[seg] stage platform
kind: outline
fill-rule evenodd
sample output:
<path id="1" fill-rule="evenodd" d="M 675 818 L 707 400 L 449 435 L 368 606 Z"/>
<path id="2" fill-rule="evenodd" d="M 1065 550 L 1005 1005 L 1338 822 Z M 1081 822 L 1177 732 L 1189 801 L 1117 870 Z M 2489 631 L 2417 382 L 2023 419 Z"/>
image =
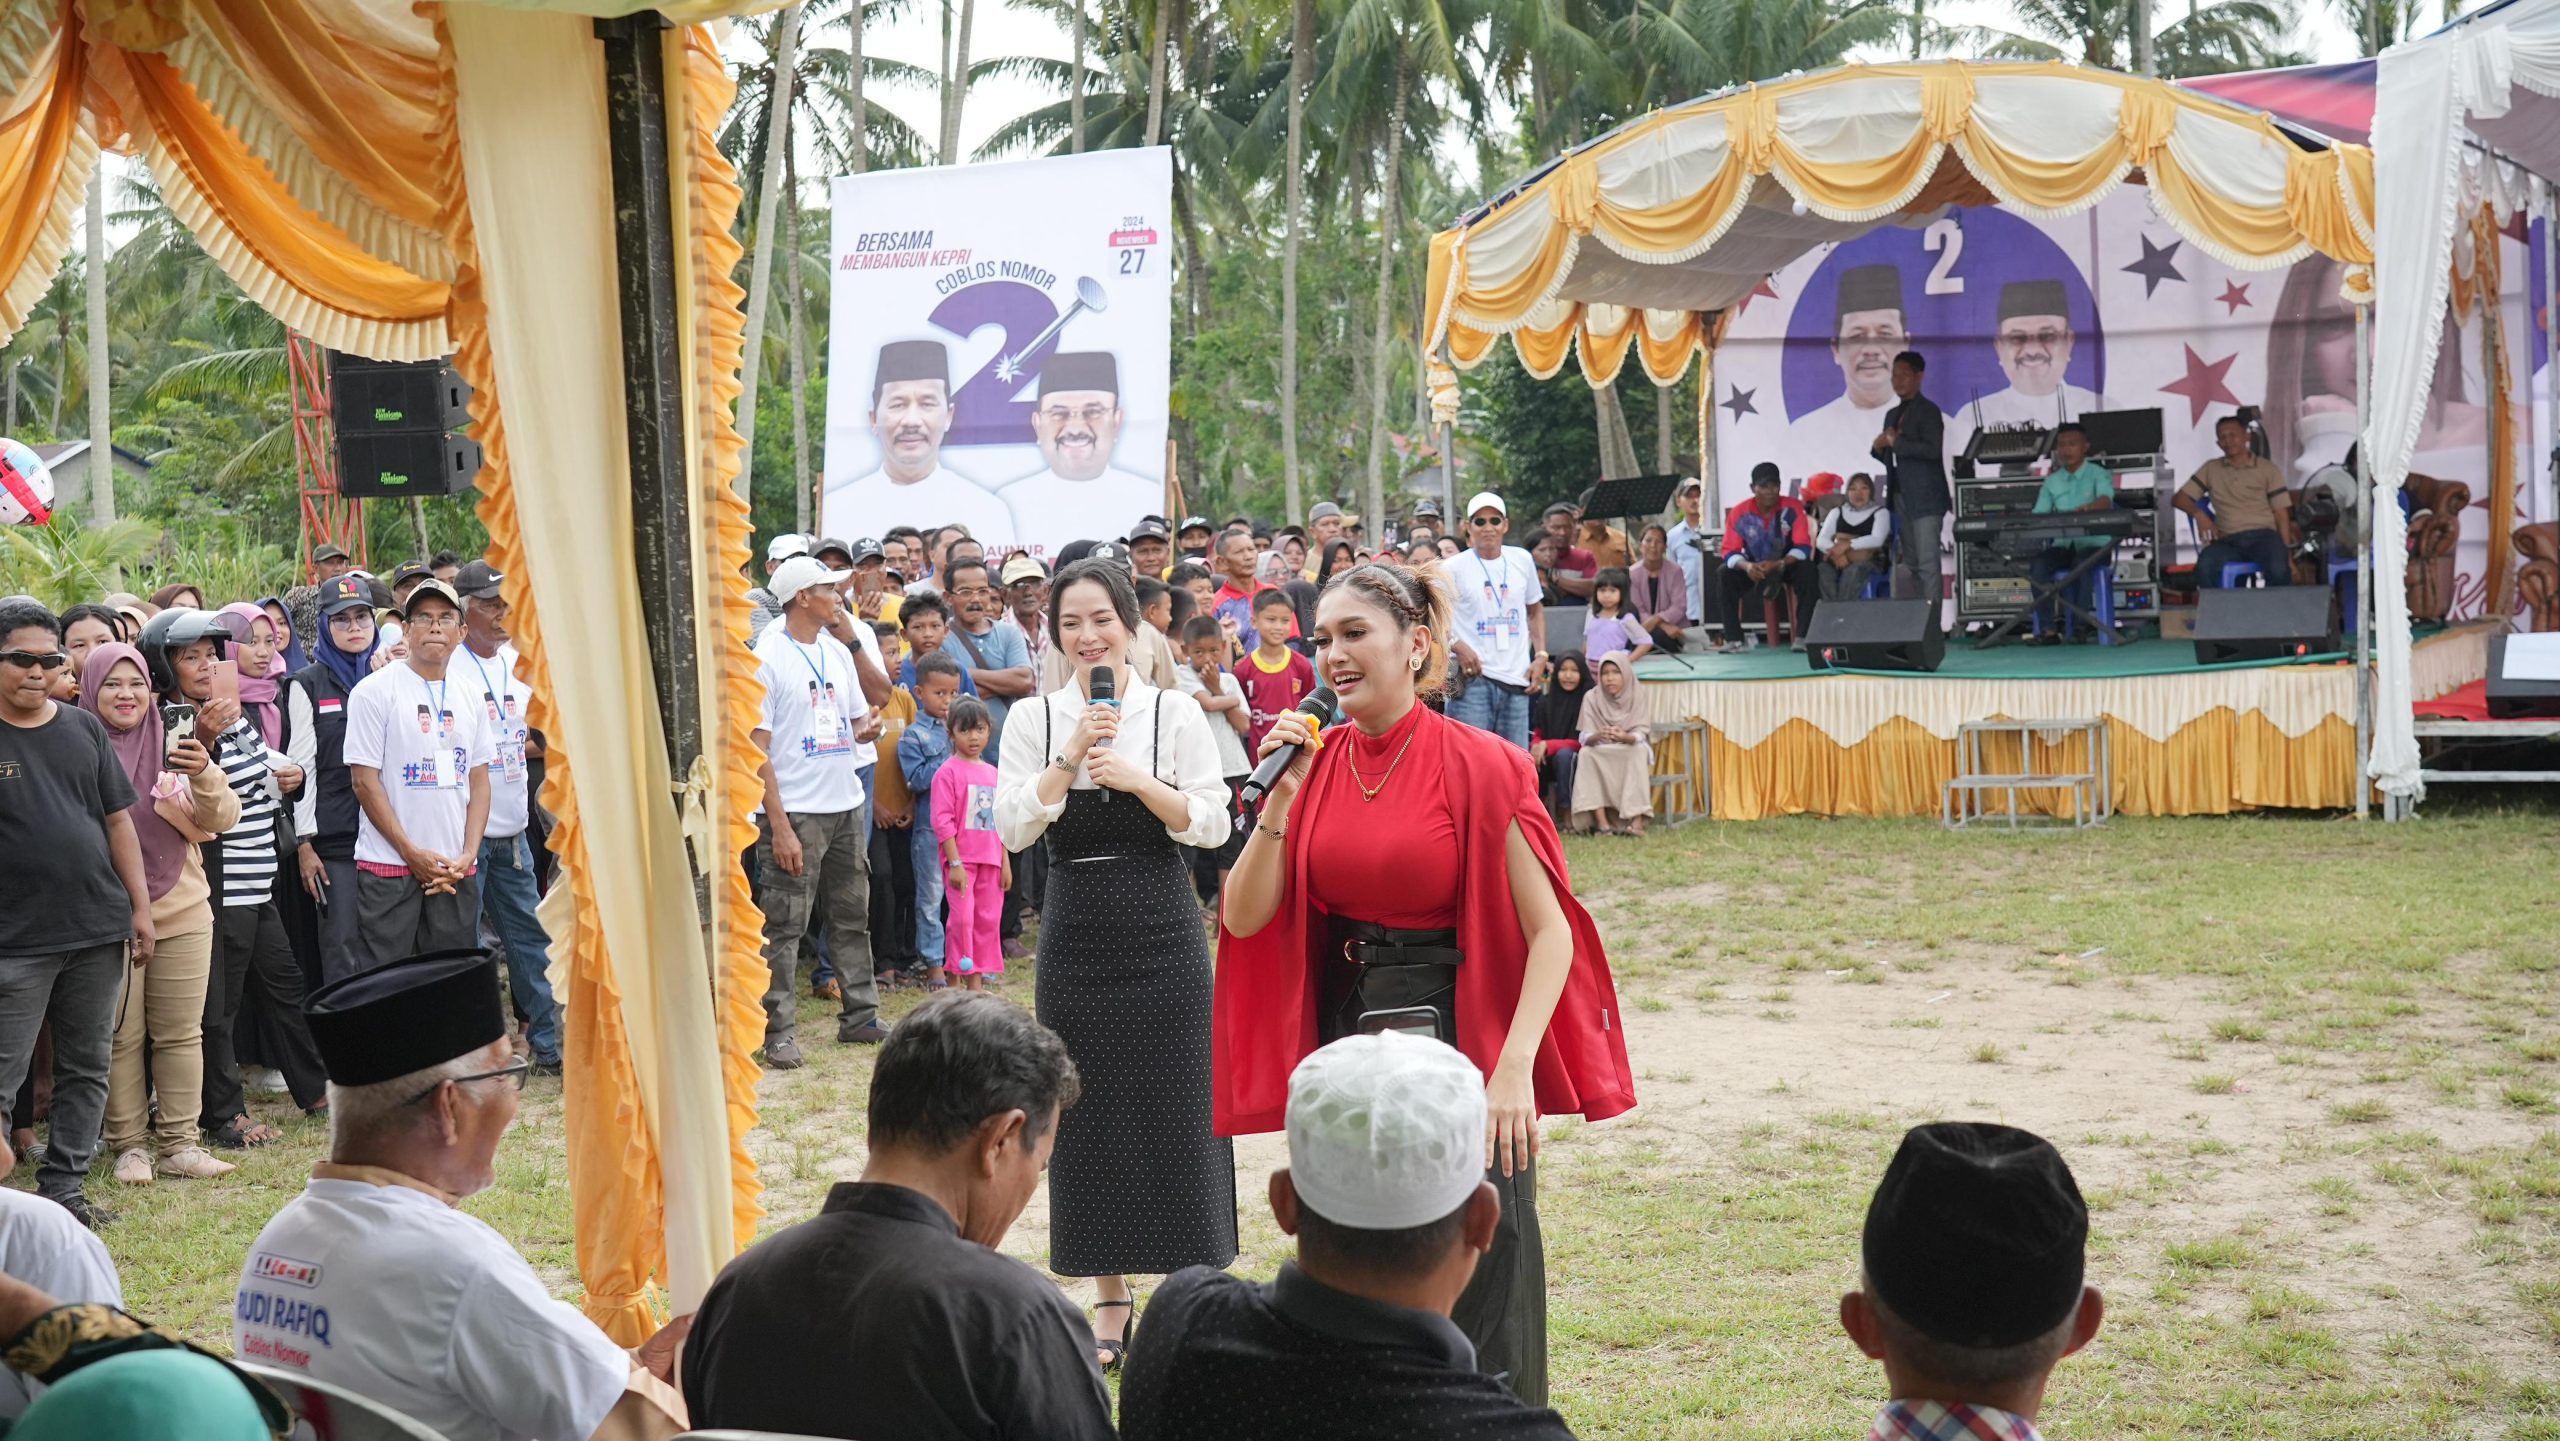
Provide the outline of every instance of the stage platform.
<path id="1" fill-rule="evenodd" d="M 1691 777 L 1690 807 L 1729 821 L 1787 814 L 1936 816 L 1945 781 L 1955 774 L 1958 727 L 1982 719 L 2104 719 L 2109 727 L 2115 809 L 2135 815 L 2221 814 L 2259 808 L 2336 809 L 2355 805 L 2355 684 L 2348 657 L 2215 667 L 2197 666 L 2191 641 L 2147 639 L 2124 645 L 2004 646 L 1981 650 L 1951 639 L 1941 670 L 1929 674 L 1811 671 L 1803 655 L 1789 650 L 1647 658 L 1638 668 L 1656 726 L 1657 769 Z M 2424 637 L 2415 646 L 2415 696 L 2422 700 L 2449 692 L 2483 674 L 2488 626 L 2471 624 Z M 2086 746 L 2033 743 L 2039 770 L 2087 769 Z M 2018 762 L 2014 745 L 1994 766 Z"/>

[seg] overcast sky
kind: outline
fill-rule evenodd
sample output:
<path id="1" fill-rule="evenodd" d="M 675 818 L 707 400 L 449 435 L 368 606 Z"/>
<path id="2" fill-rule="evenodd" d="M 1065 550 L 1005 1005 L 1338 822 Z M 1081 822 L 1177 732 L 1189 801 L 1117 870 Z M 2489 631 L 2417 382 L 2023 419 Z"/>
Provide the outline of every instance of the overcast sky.
<path id="1" fill-rule="evenodd" d="M 986 0 L 976 11 L 972 41 L 973 56 L 1044 55 L 1064 60 L 1070 51 L 1066 34 L 1040 13 Z M 905 18 L 872 24 L 864 31 L 867 49 L 935 71 L 940 68 L 940 8 L 920 4 Z M 973 149 L 1004 122 L 1051 99 L 1025 83 L 995 79 L 972 87 L 963 126 L 964 148 Z M 2352 59 L 2361 51 L 2354 34 L 2324 0 L 2308 0 L 2293 44 L 2323 62 Z M 1957 0 L 1931 11 L 1952 22 L 2007 27 L 2010 12 L 2003 0 Z M 935 96 L 928 91 L 890 91 L 880 101 L 929 135 L 937 124 Z M 846 30 L 840 22 L 810 37 L 809 43 L 842 47 Z M 2162 24 L 2176 17 L 2174 7 L 2162 6 Z"/>

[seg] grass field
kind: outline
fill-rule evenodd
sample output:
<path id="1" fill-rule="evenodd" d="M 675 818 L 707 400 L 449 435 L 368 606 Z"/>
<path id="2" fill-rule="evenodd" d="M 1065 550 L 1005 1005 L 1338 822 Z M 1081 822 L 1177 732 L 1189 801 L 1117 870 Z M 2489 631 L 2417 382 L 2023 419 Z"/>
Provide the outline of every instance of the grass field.
<path id="1" fill-rule="evenodd" d="M 1997 1118 L 2040 1130 L 2067 1155 L 2094 1210 L 2091 1279 L 2110 1295 L 2106 1331 L 2060 1372 L 2045 1419 L 2057 1437 L 2560 1437 L 2560 855 L 2551 814 L 2472 811 L 2394 828 L 2329 819 L 2117 820 L 2094 834 L 2021 838 L 1949 835 L 1928 824 L 1789 821 L 1568 844 L 1578 887 L 1601 921 L 1623 992 L 1642 1105 L 1614 1122 L 1549 1121 L 1542 1198 L 1549 1251 L 1554 1401 L 1584 1437 L 1837 1437 L 1861 1433 L 1881 1379 L 1836 1332 L 1834 1300 L 1856 1277 L 1856 1237 L 1867 1196 L 1904 1126 L 1926 1118 Z M 205 1340 L 227 1341 L 229 1297 L 246 1244 L 322 1150 L 319 1127 L 271 1115 L 290 1135 L 223 1182 L 93 1189 L 125 1216 L 108 1234 L 134 1309 Z M 869 1051 L 837 1046 L 813 1005 L 809 1068 L 767 1081 L 758 1151 L 776 1224 L 804 1217 L 859 1164 Z M 536 1082 L 493 1189 L 467 1205 L 517 1241 L 566 1297 L 575 1295 L 556 1082 Z M 1281 1148 L 1263 1137 L 1238 1144 L 1246 1274 L 1267 1275 L 1288 1252 L 1258 1198 Z M 1018 1224 L 1007 1249 L 1038 1265 L 1046 1249 L 1044 1197 Z M 1028 966 L 1005 993 L 1029 1001 Z"/>

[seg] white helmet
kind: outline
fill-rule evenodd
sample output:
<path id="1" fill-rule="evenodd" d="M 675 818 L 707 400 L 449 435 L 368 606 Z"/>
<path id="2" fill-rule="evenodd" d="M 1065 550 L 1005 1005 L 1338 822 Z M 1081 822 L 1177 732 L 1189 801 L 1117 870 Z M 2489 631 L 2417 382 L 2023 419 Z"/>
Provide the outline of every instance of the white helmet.
<path id="1" fill-rule="evenodd" d="M 45 524 L 51 517 L 55 496 L 54 480 L 45 464 L 30 447 L 14 439 L 0 438 L 0 525 Z"/>

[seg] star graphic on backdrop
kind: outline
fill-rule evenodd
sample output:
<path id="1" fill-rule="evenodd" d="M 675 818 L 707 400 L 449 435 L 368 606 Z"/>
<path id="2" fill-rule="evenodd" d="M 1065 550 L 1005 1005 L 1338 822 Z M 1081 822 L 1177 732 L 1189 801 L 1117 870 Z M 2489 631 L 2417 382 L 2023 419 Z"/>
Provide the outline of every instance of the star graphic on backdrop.
<path id="1" fill-rule="evenodd" d="M 2174 241 L 2165 247 L 2157 247 L 2147 237 L 2139 237 L 2143 253 L 2141 260 L 2122 267 L 2123 272 L 2144 277 L 2146 299 L 2150 298 L 2161 282 L 2172 280 L 2184 282 L 2186 277 L 2174 265 L 2174 257 L 2184 241 Z"/>
<path id="2" fill-rule="evenodd" d="M 1736 314 L 1745 313 L 1754 299 L 1764 296 L 1774 299 L 1779 297 L 1779 293 L 1774 286 L 1770 277 L 1764 276 L 1750 293 L 1743 297 L 1736 305 Z"/>
<path id="3" fill-rule="evenodd" d="M 1720 408 L 1728 409 L 1737 423 L 1744 414 L 1757 414 L 1757 409 L 1754 400 L 1757 390 L 1745 390 L 1737 386 L 1729 385 L 1731 395 L 1727 401 L 1719 403 Z"/>
<path id="4" fill-rule="evenodd" d="M 2191 408 L 2190 427 L 2199 423 L 2208 410 L 2218 403 L 2238 405 L 2238 397 L 2226 386 L 2225 377 L 2236 361 L 2237 353 L 2209 363 L 2202 359 L 2191 346 L 2183 346 L 2186 371 L 2180 379 L 2159 388 L 2163 393 L 2181 396 L 2187 399 Z"/>
<path id="5" fill-rule="evenodd" d="M 2226 316 L 2236 314 L 2237 309 L 2247 307 L 2253 308 L 2253 303 L 2249 297 L 2247 285 L 2227 280 L 2222 293 L 2217 299 L 2226 305 Z"/>

